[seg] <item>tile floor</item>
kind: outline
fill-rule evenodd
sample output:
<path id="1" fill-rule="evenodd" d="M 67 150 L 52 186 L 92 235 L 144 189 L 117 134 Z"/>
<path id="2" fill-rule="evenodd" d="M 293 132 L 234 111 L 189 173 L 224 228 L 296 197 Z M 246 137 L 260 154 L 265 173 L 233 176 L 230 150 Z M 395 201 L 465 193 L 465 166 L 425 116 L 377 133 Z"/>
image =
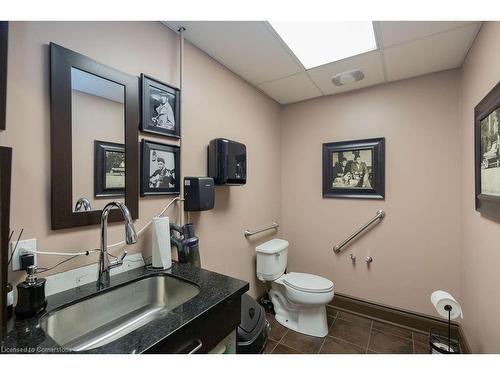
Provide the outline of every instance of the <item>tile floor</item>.
<path id="1" fill-rule="evenodd" d="M 387 354 L 429 354 L 428 335 L 406 329 L 393 325 L 376 321 L 350 313 L 327 307 L 329 330 L 328 334 L 324 339 L 301 334 L 290 330 L 279 324 L 271 314 L 267 314 L 267 318 L 271 326 L 268 343 L 265 353 L 270 354 Z"/>

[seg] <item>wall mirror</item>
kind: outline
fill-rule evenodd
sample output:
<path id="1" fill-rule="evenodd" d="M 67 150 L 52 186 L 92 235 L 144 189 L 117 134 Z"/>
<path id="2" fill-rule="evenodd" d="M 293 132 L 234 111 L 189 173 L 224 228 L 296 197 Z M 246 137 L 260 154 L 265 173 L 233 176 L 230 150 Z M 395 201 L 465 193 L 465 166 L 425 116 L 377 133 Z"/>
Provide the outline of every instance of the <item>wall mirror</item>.
<path id="1" fill-rule="evenodd" d="M 111 201 L 120 201 L 125 203 L 134 219 L 138 217 L 138 133 L 139 117 L 138 78 L 118 71 L 68 49 L 52 43 L 50 47 L 51 51 L 51 125 L 52 229 L 58 229 L 99 223 L 101 211 L 105 205 Z M 121 220 L 121 215 L 113 209 L 109 217 L 110 222 Z"/>

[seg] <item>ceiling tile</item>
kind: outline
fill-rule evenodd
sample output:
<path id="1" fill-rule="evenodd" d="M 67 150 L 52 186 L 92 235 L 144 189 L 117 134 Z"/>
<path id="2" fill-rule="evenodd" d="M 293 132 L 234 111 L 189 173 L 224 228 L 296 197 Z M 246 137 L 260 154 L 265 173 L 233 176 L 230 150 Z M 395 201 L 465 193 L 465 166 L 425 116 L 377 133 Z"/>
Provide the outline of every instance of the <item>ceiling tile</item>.
<path id="1" fill-rule="evenodd" d="M 308 70 L 307 72 L 311 78 L 321 90 L 323 93 L 328 95 L 352 90 L 384 82 L 385 80 L 383 69 L 382 58 L 379 50 L 351 57 L 347 59 L 332 63 Z M 360 69 L 366 77 L 362 80 L 345 86 L 335 86 L 331 80 L 332 76 L 351 69 Z"/>
<path id="2" fill-rule="evenodd" d="M 260 89 L 277 101 L 282 104 L 290 103 L 308 99 L 322 95 L 321 91 L 317 88 L 309 78 L 306 73 L 300 73 L 295 75 L 269 82 L 264 83 L 258 86 Z"/>
<path id="3" fill-rule="evenodd" d="M 435 72 L 460 67 L 479 29 L 480 24 L 472 24 L 451 31 L 424 38 L 411 42 L 384 49 L 384 53 L 387 78 L 391 81 Z"/>
<path id="4" fill-rule="evenodd" d="M 392 81 L 460 67 L 479 29 L 482 22 L 443 21 L 375 21 L 374 24 L 380 50 L 372 51 L 305 71 L 302 65 L 269 25 L 263 21 L 165 21 L 161 22 L 176 32 L 181 24 L 188 29 L 185 33 L 186 39 L 238 75 L 281 103 L 290 103 L 315 97 L 348 91 L 388 81 Z M 362 70 L 366 77 L 361 81 L 341 87 L 334 86 L 331 82 L 331 77 L 340 72 L 357 68 Z"/>
<path id="5" fill-rule="evenodd" d="M 424 37 L 436 34 L 469 24 L 474 22 L 450 21 L 381 21 L 379 24 L 379 28 L 382 40 L 381 40 L 383 48 L 406 42 L 415 40 Z"/>
<path id="6" fill-rule="evenodd" d="M 260 21 L 165 21 L 166 26 L 177 31 L 180 25 L 184 26 L 186 30 L 184 34 L 186 39 L 225 66 L 252 84 L 257 84 L 288 76 L 303 71 L 302 67 L 283 45 L 281 41 L 277 39 L 265 22 Z"/>

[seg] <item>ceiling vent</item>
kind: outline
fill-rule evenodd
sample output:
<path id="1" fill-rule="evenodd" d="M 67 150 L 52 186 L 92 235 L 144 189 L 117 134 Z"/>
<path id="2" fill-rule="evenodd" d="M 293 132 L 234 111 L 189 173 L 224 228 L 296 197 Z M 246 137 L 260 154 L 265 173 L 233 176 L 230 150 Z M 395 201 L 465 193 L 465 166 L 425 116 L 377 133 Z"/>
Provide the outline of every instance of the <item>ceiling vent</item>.
<path id="1" fill-rule="evenodd" d="M 354 83 L 361 80 L 365 77 L 363 72 L 361 70 L 357 69 L 353 69 L 353 70 L 346 71 L 333 76 L 331 80 L 333 84 L 337 86 L 341 86 Z"/>

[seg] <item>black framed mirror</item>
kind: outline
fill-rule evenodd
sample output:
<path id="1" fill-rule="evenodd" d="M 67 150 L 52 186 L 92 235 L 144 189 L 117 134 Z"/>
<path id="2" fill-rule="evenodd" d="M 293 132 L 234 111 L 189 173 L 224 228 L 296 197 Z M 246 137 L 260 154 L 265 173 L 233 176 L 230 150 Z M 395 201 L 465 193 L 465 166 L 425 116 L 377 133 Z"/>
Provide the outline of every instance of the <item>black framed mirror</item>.
<path id="1" fill-rule="evenodd" d="M 7 69 L 8 41 L 8 21 L 0 21 L 0 131 L 6 129 L 6 104 L 7 82 Z"/>
<path id="2" fill-rule="evenodd" d="M 99 223 L 102 208 L 112 200 L 117 200 L 125 203 L 134 219 L 138 218 L 138 144 L 139 110 L 139 79 L 102 64 L 90 58 L 51 42 L 50 46 L 51 100 L 51 141 L 52 229 L 58 229 L 95 224 Z M 95 142 L 107 142 L 124 146 L 124 153 L 105 153 L 99 160 L 95 160 Z M 97 178 L 117 195 L 97 194 L 95 188 L 95 182 Z M 121 221 L 122 217 L 117 210 L 112 210 L 108 221 Z M 101 167 L 96 161 L 103 162 Z"/>

